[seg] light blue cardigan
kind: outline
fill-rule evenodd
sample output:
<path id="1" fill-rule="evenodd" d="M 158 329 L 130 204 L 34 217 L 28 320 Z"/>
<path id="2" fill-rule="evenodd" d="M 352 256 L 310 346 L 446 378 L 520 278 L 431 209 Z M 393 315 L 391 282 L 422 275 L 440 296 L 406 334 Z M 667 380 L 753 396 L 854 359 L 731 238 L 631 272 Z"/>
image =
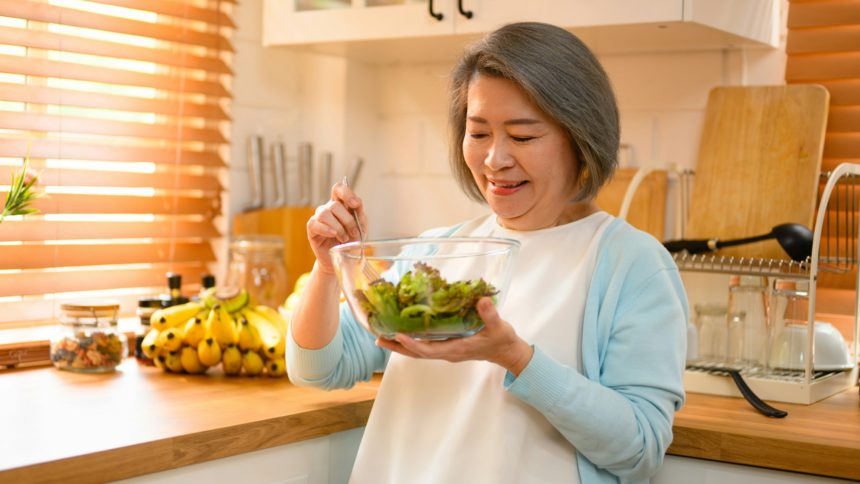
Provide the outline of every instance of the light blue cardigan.
<path id="1" fill-rule="evenodd" d="M 556 362 L 536 347 L 533 358 L 518 378 L 507 373 L 504 383 L 506 389 L 541 412 L 577 449 L 581 483 L 646 482 L 659 468 L 672 438 L 672 421 L 684 401 L 683 378 L 688 310 L 684 289 L 674 262 L 656 239 L 617 218 L 604 230 L 585 307 L 581 342 L 582 372 Z M 295 384 L 325 388 L 348 388 L 360 381 L 367 381 L 374 372 L 383 370 L 391 354 L 375 346 L 375 339 L 359 326 L 346 305 L 341 307 L 341 324 L 332 342 L 317 351 L 300 348 L 290 336 L 287 347 L 287 364 L 290 378 Z"/>

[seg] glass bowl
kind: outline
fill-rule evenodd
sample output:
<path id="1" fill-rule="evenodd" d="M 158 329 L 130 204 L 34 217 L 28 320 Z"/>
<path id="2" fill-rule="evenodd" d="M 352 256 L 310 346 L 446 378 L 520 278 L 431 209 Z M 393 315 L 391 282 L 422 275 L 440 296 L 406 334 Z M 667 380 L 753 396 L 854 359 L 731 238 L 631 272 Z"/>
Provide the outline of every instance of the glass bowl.
<path id="1" fill-rule="evenodd" d="M 333 247 L 330 251 L 345 298 L 360 324 L 375 336 L 392 339 L 396 333 L 402 333 L 416 339 L 437 340 L 469 336 L 478 332 L 484 325 L 477 312 L 476 304 L 481 297 L 487 296 L 493 299 L 497 307 L 501 307 L 507 294 L 514 262 L 520 243 L 514 240 L 498 238 L 456 237 L 430 238 L 430 237 L 364 241 L 363 252 L 361 242 L 351 242 Z"/>

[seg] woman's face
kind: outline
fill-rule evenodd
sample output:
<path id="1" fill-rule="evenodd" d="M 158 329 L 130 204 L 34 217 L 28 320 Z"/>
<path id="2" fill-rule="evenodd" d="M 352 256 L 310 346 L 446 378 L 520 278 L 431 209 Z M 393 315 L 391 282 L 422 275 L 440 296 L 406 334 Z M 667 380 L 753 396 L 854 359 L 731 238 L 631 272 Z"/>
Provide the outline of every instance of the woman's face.
<path id="1" fill-rule="evenodd" d="M 471 80 L 467 97 L 466 130 L 463 142 L 463 149 L 465 160 L 481 192 L 503 227 L 519 230 L 532 230 L 560 225 L 582 217 L 581 206 L 570 202 L 577 192 L 577 161 L 566 133 L 561 126 L 538 108 L 519 85 L 506 79 L 478 74 Z"/>

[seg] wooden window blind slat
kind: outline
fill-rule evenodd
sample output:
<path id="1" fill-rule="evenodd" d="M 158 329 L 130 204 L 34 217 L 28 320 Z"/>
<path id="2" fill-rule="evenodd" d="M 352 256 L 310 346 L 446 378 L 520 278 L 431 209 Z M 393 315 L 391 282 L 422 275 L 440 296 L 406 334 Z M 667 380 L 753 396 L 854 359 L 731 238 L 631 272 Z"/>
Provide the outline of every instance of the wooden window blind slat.
<path id="1" fill-rule="evenodd" d="M 9 296 L 33 296 L 48 293 L 55 293 L 98 290 L 107 287 L 121 288 L 126 287 L 162 287 L 164 283 L 164 276 L 167 271 L 174 271 L 186 274 L 198 274 L 206 270 L 205 264 L 198 263 L 188 264 L 178 264 L 164 265 L 154 268 L 121 269 L 123 270 L 90 269 L 74 271 L 50 272 L 26 272 L 11 274 L 0 274 L 0 297 Z"/>
<path id="2" fill-rule="evenodd" d="M 0 157 L 20 157 L 29 150 L 31 157 L 38 158 L 131 162 L 144 162 L 175 165 L 180 164 L 220 167 L 226 166 L 225 162 L 216 151 L 196 151 L 188 149 L 178 149 L 174 147 L 160 148 L 139 147 L 124 145 L 113 145 L 86 143 L 69 141 L 45 140 L 30 141 L 18 140 L 3 140 L 0 144 Z"/>
<path id="3" fill-rule="evenodd" d="M 860 133 L 827 133 L 825 137 L 824 158 L 856 158 L 860 151 Z"/>
<path id="4" fill-rule="evenodd" d="M 168 75 L 160 75 L 89 66 L 68 62 L 3 55 L 0 55 L 0 72 L 33 76 L 80 80 L 86 81 L 161 89 L 171 91 L 191 91 L 212 96 L 223 97 L 230 97 L 230 93 L 220 82 L 189 79 L 176 74 Z"/>
<path id="5" fill-rule="evenodd" d="M 125 19 L 68 8 L 55 6 L 28 0 L 15 0 L 11 1 L 0 2 L 0 16 L 27 19 L 35 21 L 80 27 L 181 43 L 202 46 L 229 52 L 234 52 L 234 48 L 224 36 L 205 32 L 196 31 L 190 28 L 151 23 L 135 20 Z"/>
<path id="6" fill-rule="evenodd" d="M 825 80 L 815 82 L 822 85 L 830 92 L 831 98 L 831 106 L 846 105 L 853 105 L 860 104 L 860 79 L 845 79 L 841 80 Z M 798 83 L 803 81 L 794 81 L 788 80 L 788 83 Z"/>
<path id="7" fill-rule="evenodd" d="M 788 19 L 788 28 L 792 29 L 851 24 L 860 24 L 860 0 L 844 0 L 812 1 L 806 2 L 793 0 L 790 5 Z"/>
<path id="8" fill-rule="evenodd" d="M 27 103 L 72 106 L 119 110 L 178 116 L 199 117 L 214 120 L 229 120 L 228 116 L 219 105 L 144 98 L 78 91 L 69 89 L 64 89 L 27 85 L 0 83 L 0 90 L 4 101 L 22 102 Z"/>
<path id="9" fill-rule="evenodd" d="M 785 76 L 787 81 L 798 81 L 815 82 L 821 80 L 851 78 L 860 77 L 860 51 L 841 53 L 829 53 L 810 55 L 792 55 L 788 57 Z"/>
<path id="10" fill-rule="evenodd" d="M 40 245 L 20 245 L 0 246 L 5 256 L 0 260 L 0 270 L 19 269 L 43 269 L 55 267 L 110 265 L 200 261 L 209 262 L 214 260 L 214 254 L 209 243 L 180 243 L 115 244 L 108 246 L 101 244 L 80 244 L 64 245 L 60 244 Z"/>
<path id="11" fill-rule="evenodd" d="M 198 141 L 210 143 L 223 143 L 227 140 L 218 129 L 206 129 L 153 124 L 136 123 L 68 116 L 60 116 L 37 113 L 6 113 L 0 112 L 0 128 L 33 131 L 52 131 L 57 132 L 94 134 L 112 136 L 137 137 L 189 141 Z"/>
<path id="12" fill-rule="evenodd" d="M 16 45 L 47 50 L 77 53 L 142 61 L 190 69 L 195 69 L 224 74 L 232 74 L 231 70 L 221 58 L 201 56 L 183 51 L 179 53 L 166 49 L 143 47 L 78 37 L 46 31 L 38 31 L 7 27 L 0 27 L 0 44 Z"/>
<path id="13" fill-rule="evenodd" d="M 860 104 L 853 106 L 837 106 L 830 109 L 827 127 L 827 132 L 860 132 Z"/>
<path id="14" fill-rule="evenodd" d="M 157 13 L 168 15 L 178 18 L 195 20 L 212 24 L 218 26 L 223 26 L 231 28 L 236 27 L 231 18 L 219 10 L 194 6 L 186 2 L 179 2 L 172 0 L 98 0 L 99 3 L 135 9 L 143 9 Z"/>
<path id="15" fill-rule="evenodd" d="M 220 192 L 222 187 L 217 175 L 213 174 L 196 175 L 178 172 L 135 173 L 68 169 L 49 168 L 40 172 L 40 185 L 47 186 L 85 187 L 112 187 L 151 188 L 167 190 L 175 189 L 186 190 L 197 190 L 209 192 Z M 11 173 L 7 170 L 0 170 L 0 185 L 9 185 L 11 181 Z"/>
<path id="16" fill-rule="evenodd" d="M 48 240 L 114 239 L 138 239 L 142 238 L 163 239 L 182 239 L 195 238 L 210 239 L 220 237 L 220 233 L 211 221 L 201 221 L 163 220 L 147 222 L 102 222 L 98 221 L 76 222 L 54 221 L 35 219 L 8 220 L 0 224 L 0 241 L 21 241 L 28 242 Z"/>
<path id="17" fill-rule="evenodd" d="M 856 51 L 860 45 L 860 25 L 842 26 L 811 29 L 800 29 L 793 31 L 787 42 L 786 50 L 788 54 L 820 53 L 825 52 Z"/>
<path id="18" fill-rule="evenodd" d="M 853 163 L 860 164 L 860 156 L 854 158 L 823 158 L 822 161 L 821 171 L 825 172 L 834 170 L 839 164 L 844 163 Z"/>
<path id="19" fill-rule="evenodd" d="M 202 198 L 171 195 L 147 197 L 139 196 L 63 194 L 55 193 L 48 197 L 39 199 L 33 203 L 33 207 L 38 208 L 43 214 L 145 214 L 168 215 L 202 215 L 211 217 L 218 213 L 220 206 L 220 199 L 216 197 L 210 198 Z M 5 193 L 0 190 L 0 194 L 5 198 Z"/>

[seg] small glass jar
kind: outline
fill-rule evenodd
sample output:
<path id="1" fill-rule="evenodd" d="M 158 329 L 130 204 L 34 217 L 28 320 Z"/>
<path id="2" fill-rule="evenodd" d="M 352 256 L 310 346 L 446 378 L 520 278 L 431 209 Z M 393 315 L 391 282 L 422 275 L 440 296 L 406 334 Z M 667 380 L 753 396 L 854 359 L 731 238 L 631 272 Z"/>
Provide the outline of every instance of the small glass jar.
<path id="1" fill-rule="evenodd" d="M 60 329 L 51 340 L 50 351 L 51 361 L 57 368 L 84 373 L 100 373 L 113 371 L 122 361 L 128 350 L 127 337 L 117 328 L 117 315 L 119 303 L 112 300 L 88 300 L 86 301 L 68 302 L 61 305 L 62 316 Z"/>
<path id="2" fill-rule="evenodd" d="M 169 300 L 161 297 L 147 297 L 138 299 L 138 306 L 136 311 L 139 321 L 139 325 L 135 332 L 135 356 L 139 362 L 148 365 L 154 365 L 154 362 L 142 350 L 142 342 L 146 335 L 151 330 L 150 319 L 151 315 L 158 309 L 168 306 Z"/>
<path id="3" fill-rule="evenodd" d="M 240 289 L 245 288 L 256 303 L 273 307 L 278 307 L 284 302 L 288 294 L 287 277 L 284 256 L 284 239 L 277 236 L 245 236 L 234 239 L 230 244 L 228 271 L 225 286 L 229 288 Z"/>

